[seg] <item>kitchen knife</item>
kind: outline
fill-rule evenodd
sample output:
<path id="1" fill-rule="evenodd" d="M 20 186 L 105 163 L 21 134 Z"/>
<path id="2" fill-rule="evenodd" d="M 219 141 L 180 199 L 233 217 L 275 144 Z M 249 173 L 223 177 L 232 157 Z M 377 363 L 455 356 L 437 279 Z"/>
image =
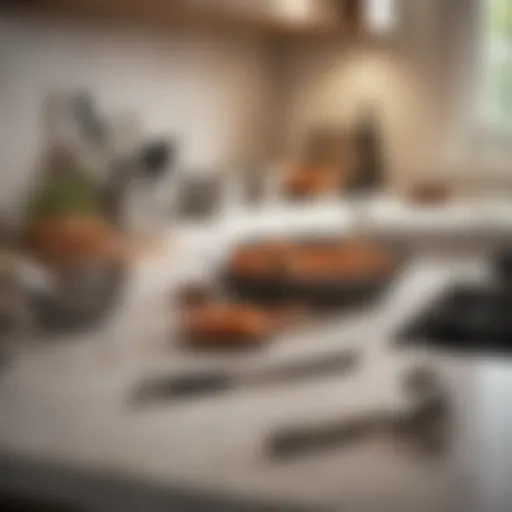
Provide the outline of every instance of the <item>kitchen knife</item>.
<path id="1" fill-rule="evenodd" d="M 258 369 L 245 373 L 238 373 L 226 371 L 208 372 L 178 376 L 152 378 L 142 385 L 136 392 L 136 400 L 141 401 L 155 401 L 171 399 L 182 399 L 212 395 L 244 388 L 285 384 L 312 378 L 318 378 L 332 374 L 345 373 L 353 369 L 359 360 L 356 352 L 349 350 L 310 359 L 285 363 L 264 369 Z"/>

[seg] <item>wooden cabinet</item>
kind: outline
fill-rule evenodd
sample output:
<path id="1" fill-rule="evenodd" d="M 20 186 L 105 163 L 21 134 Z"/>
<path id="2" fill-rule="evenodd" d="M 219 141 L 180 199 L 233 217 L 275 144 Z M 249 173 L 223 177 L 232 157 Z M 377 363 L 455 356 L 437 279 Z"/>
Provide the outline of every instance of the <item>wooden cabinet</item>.
<path id="1" fill-rule="evenodd" d="M 232 31 L 251 31 L 276 36 L 338 36 L 360 30 L 359 15 L 362 0 L 171 0 L 33 0 L 39 11 L 50 14 L 85 17 L 95 19 L 114 19 L 146 24 L 156 24 L 162 26 L 192 26 L 220 28 Z"/>

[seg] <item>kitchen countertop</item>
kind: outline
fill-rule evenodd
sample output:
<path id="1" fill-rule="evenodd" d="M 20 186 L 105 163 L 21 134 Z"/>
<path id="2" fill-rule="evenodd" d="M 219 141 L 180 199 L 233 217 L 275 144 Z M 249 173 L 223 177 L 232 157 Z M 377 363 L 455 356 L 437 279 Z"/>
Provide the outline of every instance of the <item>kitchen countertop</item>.
<path id="1" fill-rule="evenodd" d="M 449 236 L 484 234 L 512 234 L 512 206 L 509 200 L 504 198 L 458 198 L 439 205 L 417 205 L 403 197 L 380 193 L 365 195 L 326 199 L 314 202 L 274 202 L 253 208 L 240 207 L 236 205 L 227 205 L 221 216 L 221 222 L 217 224 L 225 234 L 233 236 L 248 232 L 256 236 L 261 234 L 272 235 L 302 234 L 306 232 L 333 233 L 343 233 L 350 229 L 367 230 L 372 234 L 396 235 L 417 241 L 426 235 Z"/>
<path id="2" fill-rule="evenodd" d="M 454 279 L 485 276 L 481 259 L 431 255 L 415 259 L 376 305 L 281 336 L 270 348 L 250 355 L 205 355 L 181 350 L 173 333 L 173 320 L 169 302 L 171 288 L 194 271 L 199 262 L 178 251 L 173 258 L 142 264 L 114 315 L 101 329 L 60 340 L 35 340 L 21 350 L 0 375 L 0 453 L 9 459 L 51 461 L 76 469 L 157 484 L 231 495 L 246 500 L 256 499 L 302 506 L 310 510 L 392 511 L 509 511 L 512 507 L 512 494 L 508 476 L 512 471 L 512 449 L 508 438 L 512 417 L 506 406 L 512 393 L 512 365 L 508 360 L 441 355 L 417 348 L 399 351 L 393 344 L 393 334 L 399 325 Z M 270 461 L 262 451 L 267 433 L 284 422 L 348 416 L 396 399 L 387 384 L 391 375 L 417 362 L 427 362 L 437 368 L 447 387 L 453 416 L 453 438 L 443 458 L 421 459 L 376 438 L 283 464 Z M 329 378 L 288 386 L 240 391 L 185 403 L 162 403 L 140 408 L 129 401 L 137 383 L 148 376 L 202 368 L 235 368 L 240 371 L 339 348 L 356 348 L 368 364 L 354 377 Z"/>

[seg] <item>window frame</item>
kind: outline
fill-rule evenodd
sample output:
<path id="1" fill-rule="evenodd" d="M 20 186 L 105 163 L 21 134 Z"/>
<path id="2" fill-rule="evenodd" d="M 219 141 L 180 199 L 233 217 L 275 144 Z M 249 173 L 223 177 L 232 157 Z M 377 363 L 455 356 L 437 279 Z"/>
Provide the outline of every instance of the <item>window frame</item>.
<path id="1" fill-rule="evenodd" d="M 476 118 L 478 127 L 480 132 L 484 132 L 485 136 L 492 136 L 493 139 L 508 139 L 512 138 L 512 118 L 507 122 L 493 118 L 489 111 L 490 95 L 490 90 L 492 86 L 491 68 L 492 40 L 490 36 L 490 21 L 492 5 L 492 0 L 477 0 L 478 5 L 476 10 L 478 23 L 477 32 L 477 63 L 476 70 L 477 96 L 475 104 L 476 106 L 474 114 Z M 512 63 L 512 40 L 510 45 L 504 48 L 504 52 L 509 52 L 509 57 Z M 512 10 L 512 0 L 508 0 L 511 4 Z"/>

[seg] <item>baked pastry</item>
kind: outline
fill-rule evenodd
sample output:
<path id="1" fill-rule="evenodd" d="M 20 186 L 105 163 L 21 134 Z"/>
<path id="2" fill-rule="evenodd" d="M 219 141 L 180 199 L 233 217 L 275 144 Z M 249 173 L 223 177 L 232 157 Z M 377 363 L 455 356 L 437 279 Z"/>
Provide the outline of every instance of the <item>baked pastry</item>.
<path id="1" fill-rule="evenodd" d="M 312 198 L 317 197 L 331 193 L 337 190 L 339 183 L 339 178 L 335 172 L 327 167 L 303 166 L 292 171 L 285 180 L 284 185 L 285 194 L 289 197 L 294 198 Z"/>
<path id="2" fill-rule="evenodd" d="M 33 222 L 28 234 L 28 241 L 29 249 L 45 263 L 51 266 L 62 267 L 73 266 L 96 261 L 110 261 L 119 263 L 122 257 L 122 246 L 119 237 L 101 217 L 93 215 L 66 214 L 53 216 Z"/>
<path id="3" fill-rule="evenodd" d="M 236 250 L 230 263 L 232 273 L 237 276 L 264 277 L 274 276 L 280 274 L 287 264 L 287 260 L 294 246 L 278 240 L 272 242 L 264 243 L 252 246 L 243 247 Z"/>
<path id="4" fill-rule="evenodd" d="M 273 333 L 279 325 L 279 317 L 274 313 L 259 308 L 241 304 L 231 303 L 213 302 L 193 308 L 183 313 L 182 322 L 183 331 L 187 339 L 193 342 L 200 342 L 206 344 L 234 345 L 261 342 Z"/>
<path id="5" fill-rule="evenodd" d="M 297 278 L 311 280 L 336 278 L 334 279 L 373 278 L 384 275 L 390 271 L 393 261 L 391 254 L 387 251 L 376 246 L 359 242 L 348 242 L 341 244 L 325 244 L 324 246 L 306 247 L 296 251 L 289 270 Z"/>

